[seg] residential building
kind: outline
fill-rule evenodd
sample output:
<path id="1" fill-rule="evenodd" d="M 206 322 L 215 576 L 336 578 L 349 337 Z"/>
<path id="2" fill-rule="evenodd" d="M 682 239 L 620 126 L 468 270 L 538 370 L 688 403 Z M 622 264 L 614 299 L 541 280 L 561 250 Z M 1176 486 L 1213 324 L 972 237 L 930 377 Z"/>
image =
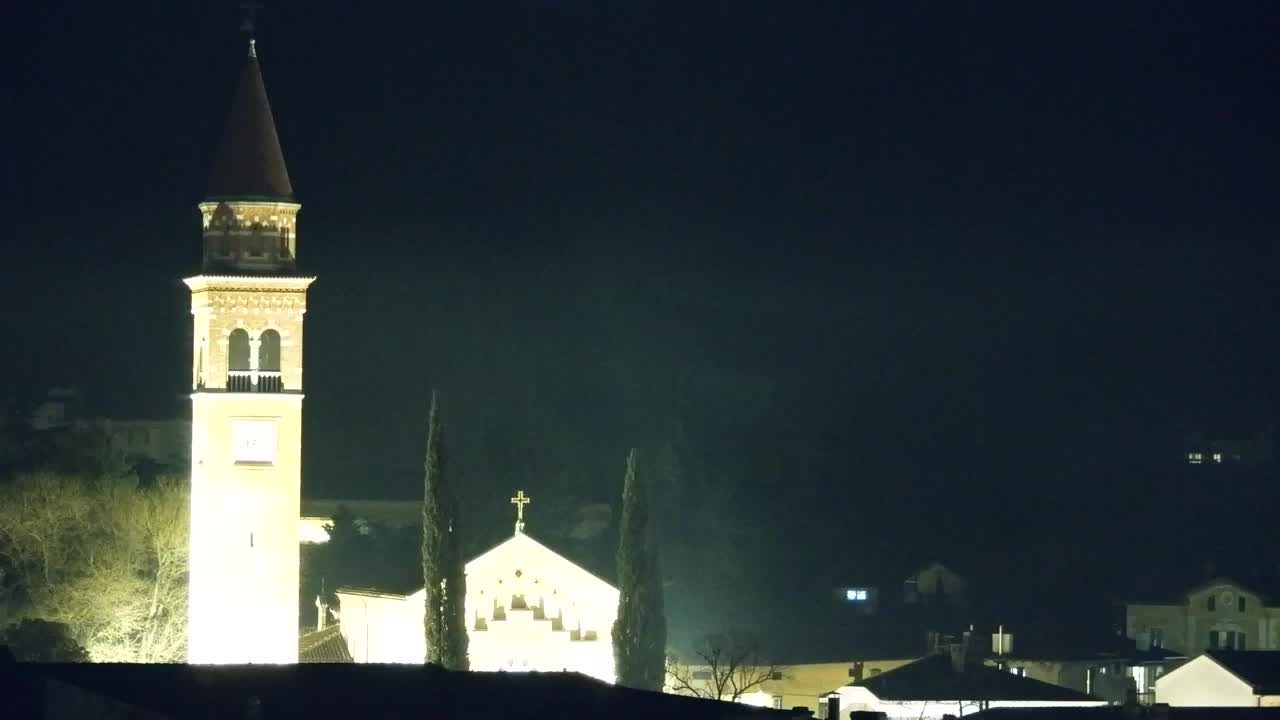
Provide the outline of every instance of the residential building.
<path id="1" fill-rule="evenodd" d="M 1244 437 L 1227 438 L 1223 437 L 1210 437 L 1200 431 L 1191 433 L 1186 437 L 1184 458 L 1187 465 L 1216 466 L 1220 465 L 1235 466 L 1255 466 L 1269 464 L 1274 460 L 1275 440 L 1275 426 L 1269 426 L 1263 430 Z"/>
<path id="2" fill-rule="evenodd" d="M 1173 706 L 1254 707 L 1262 706 L 1280 707 L 1280 651 L 1247 651 L 1211 650 L 1156 679 L 1156 702 Z"/>
<path id="3" fill-rule="evenodd" d="M 827 707 L 824 699 L 832 688 L 868 677 L 873 677 L 918 660 L 918 655 L 913 657 L 876 659 L 866 658 L 826 662 L 813 662 L 783 665 L 756 666 L 734 671 L 742 678 L 756 679 L 768 676 L 737 698 L 739 702 L 760 707 L 787 708 L 806 708 L 818 718 L 825 719 Z M 688 681 L 692 688 L 677 688 L 668 680 L 667 692 L 708 697 L 713 695 L 714 677 L 716 673 L 732 672 L 724 667 L 717 671 L 706 664 L 693 664 L 688 667 Z"/>
<path id="4" fill-rule="evenodd" d="M 940 720 L 945 716 L 965 716 L 981 710 L 999 707 L 1036 707 L 1059 708 L 1104 706 L 1106 701 L 1077 691 L 989 667 L 969 659 L 963 650 L 950 653 L 938 653 L 879 675 L 838 688 L 828 695 L 827 717 L 843 716 L 852 711 L 884 713 L 887 718 L 911 718 L 915 720 Z"/>
<path id="5" fill-rule="evenodd" d="M 964 605 L 968 600 L 968 580 L 941 563 L 933 562 L 916 571 L 905 580 L 903 586 L 903 601 L 908 604 L 943 604 Z"/>
<path id="6" fill-rule="evenodd" d="M 986 664 L 1013 674 L 1049 683 L 1080 692 L 1114 703 L 1123 703 L 1133 698 L 1146 705 L 1154 701 L 1154 684 L 1155 680 L 1186 659 L 1166 650 L 1153 649 L 1148 651 L 1080 653 L 1021 653 L 1015 652 L 987 657 Z"/>
<path id="7" fill-rule="evenodd" d="M 1227 577 L 1220 577 L 1192 588 L 1177 598 L 1164 602 L 1133 602 L 1125 604 L 1125 634 L 1135 641 L 1139 649 L 1162 648 L 1187 656 L 1211 649 L 1280 649 L 1280 608 L 1269 603 L 1265 594 Z"/>

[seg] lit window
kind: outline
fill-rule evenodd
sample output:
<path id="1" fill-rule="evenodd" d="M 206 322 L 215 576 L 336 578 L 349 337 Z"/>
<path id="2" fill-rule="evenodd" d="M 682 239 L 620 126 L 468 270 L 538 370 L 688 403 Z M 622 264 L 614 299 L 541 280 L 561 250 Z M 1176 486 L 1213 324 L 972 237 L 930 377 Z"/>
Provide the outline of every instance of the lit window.
<path id="1" fill-rule="evenodd" d="M 1198 452 L 1193 452 L 1188 454 L 1187 458 L 1189 463 L 1195 464 L 1199 464 L 1203 461 L 1203 457 L 1202 453 Z"/>
<path id="2" fill-rule="evenodd" d="M 846 592 L 846 598 L 848 601 L 859 602 L 866 601 L 868 597 L 868 591 L 865 589 L 848 589 Z"/>
<path id="3" fill-rule="evenodd" d="M 1215 463 L 1222 463 L 1222 454 L 1219 452 L 1213 453 L 1212 458 Z"/>

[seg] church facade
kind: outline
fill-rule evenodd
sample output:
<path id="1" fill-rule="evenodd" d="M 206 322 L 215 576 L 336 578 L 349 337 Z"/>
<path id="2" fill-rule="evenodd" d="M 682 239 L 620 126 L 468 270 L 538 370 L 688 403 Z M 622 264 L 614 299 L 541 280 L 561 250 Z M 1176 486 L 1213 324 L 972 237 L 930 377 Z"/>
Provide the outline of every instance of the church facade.
<path id="1" fill-rule="evenodd" d="M 296 272 L 298 213 L 252 39 L 205 201 L 199 204 L 204 238 L 202 272 L 184 281 L 190 289 L 193 321 L 188 640 L 188 662 L 200 664 L 247 663 L 296 663 L 298 656 L 299 523 L 301 484 L 302 344 L 307 289 L 314 279 Z"/>
<path id="2" fill-rule="evenodd" d="M 615 675 L 611 630 L 617 614 L 619 591 L 519 530 L 509 539 L 467 563 L 465 609 L 467 620 L 470 669 L 484 671 L 572 671 L 614 683 Z M 346 588 L 338 590 L 338 620 L 353 661 L 369 663 L 423 663 L 425 656 L 425 590 L 403 594 Z"/>

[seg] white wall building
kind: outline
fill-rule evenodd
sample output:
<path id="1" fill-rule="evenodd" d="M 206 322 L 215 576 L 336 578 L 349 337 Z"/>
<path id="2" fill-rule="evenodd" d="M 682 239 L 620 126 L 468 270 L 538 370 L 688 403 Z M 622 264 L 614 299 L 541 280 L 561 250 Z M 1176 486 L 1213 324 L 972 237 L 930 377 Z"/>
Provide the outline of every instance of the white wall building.
<path id="1" fill-rule="evenodd" d="M 1192 588 L 1180 597 L 1164 602 L 1126 603 L 1126 635 L 1135 640 L 1138 649 L 1163 648 L 1188 656 L 1207 650 L 1280 650 L 1280 608 L 1268 602 L 1267 595 L 1225 576 Z"/>
<path id="2" fill-rule="evenodd" d="M 979 664 L 965 664 L 962 658 L 954 658 L 944 654 L 936 654 L 838 689 L 830 694 L 839 698 L 838 717 L 846 717 L 850 711 L 883 712 L 889 718 L 908 718 L 912 720 L 939 720 L 948 715 L 961 717 L 992 708 L 1048 708 L 1093 707 L 1107 705 L 1105 701 L 1070 689 L 1028 678 Z"/>
<path id="3" fill-rule="evenodd" d="M 466 612 L 468 631 L 470 669 L 485 671 L 575 671 L 613 683 L 615 679 L 611 634 L 619 599 L 618 590 L 520 531 L 514 536 L 466 564 Z M 338 591 L 340 628 L 355 663 L 422 663 L 425 656 L 425 595 L 423 589 L 407 595 L 345 588 Z"/>
<path id="4" fill-rule="evenodd" d="M 1280 707 L 1280 651 L 1210 651 L 1199 656 L 1157 679 L 1155 683 L 1156 702 L 1176 706 L 1254 707 L 1261 706 Z"/>

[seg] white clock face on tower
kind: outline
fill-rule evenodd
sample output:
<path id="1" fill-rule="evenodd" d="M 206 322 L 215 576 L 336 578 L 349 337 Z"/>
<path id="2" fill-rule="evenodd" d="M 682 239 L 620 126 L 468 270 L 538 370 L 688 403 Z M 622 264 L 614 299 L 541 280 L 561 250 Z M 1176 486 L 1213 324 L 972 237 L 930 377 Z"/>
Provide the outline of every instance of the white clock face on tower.
<path id="1" fill-rule="evenodd" d="M 256 464 L 272 464 L 276 461 L 277 445 L 277 422 L 273 419 L 237 419 L 232 421 L 232 455 L 235 463 Z"/>

